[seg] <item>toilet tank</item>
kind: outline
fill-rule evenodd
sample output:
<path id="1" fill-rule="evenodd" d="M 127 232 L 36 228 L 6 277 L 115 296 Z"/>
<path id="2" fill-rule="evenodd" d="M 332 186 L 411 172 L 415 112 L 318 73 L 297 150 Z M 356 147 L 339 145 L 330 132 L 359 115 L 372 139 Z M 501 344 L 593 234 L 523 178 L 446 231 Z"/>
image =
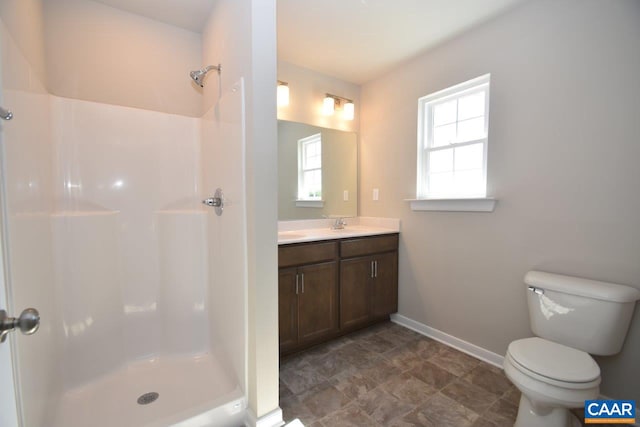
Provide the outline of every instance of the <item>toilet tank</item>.
<path id="1" fill-rule="evenodd" d="M 527 297 L 531 327 L 534 335 L 596 355 L 610 355 L 618 353 L 622 348 L 636 303 L 640 298 L 640 291 L 633 287 L 538 271 L 529 271 L 525 276 L 524 280 L 527 287 Z"/>

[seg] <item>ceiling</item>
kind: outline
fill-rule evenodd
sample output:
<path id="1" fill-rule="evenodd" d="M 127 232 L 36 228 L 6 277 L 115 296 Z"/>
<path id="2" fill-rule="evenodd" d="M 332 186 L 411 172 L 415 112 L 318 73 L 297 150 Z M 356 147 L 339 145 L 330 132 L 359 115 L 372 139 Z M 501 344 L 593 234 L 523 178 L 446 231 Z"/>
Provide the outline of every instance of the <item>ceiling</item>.
<path id="1" fill-rule="evenodd" d="M 277 0 L 278 59 L 353 83 L 362 84 L 385 73 L 402 62 L 500 13 L 525 0 Z M 94 0 L 107 5 L 196 32 L 201 32 L 217 0 Z"/>
<path id="2" fill-rule="evenodd" d="M 94 0 L 106 5 L 150 18 L 162 22 L 176 26 L 198 33 L 202 31 L 210 15 L 214 5 L 217 0 Z"/>
<path id="3" fill-rule="evenodd" d="M 519 0 L 277 0 L 278 59 L 354 83 L 361 84 L 381 75 L 406 60 L 488 19 L 523 1 Z"/>

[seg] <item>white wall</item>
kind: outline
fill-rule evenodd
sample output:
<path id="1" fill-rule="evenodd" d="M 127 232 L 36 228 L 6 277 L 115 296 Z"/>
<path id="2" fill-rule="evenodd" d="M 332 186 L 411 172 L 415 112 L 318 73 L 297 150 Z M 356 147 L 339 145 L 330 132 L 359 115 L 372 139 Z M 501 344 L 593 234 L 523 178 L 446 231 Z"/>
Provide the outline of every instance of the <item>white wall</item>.
<path id="1" fill-rule="evenodd" d="M 204 31 L 203 64 L 223 64 L 220 78 L 214 75 L 207 77 L 208 83 L 204 89 L 204 111 L 209 111 L 226 91 L 242 77 L 245 83 L 245 120 L 243 128 L 246 145 L 245 166 L 247 230 L 248 338 L 248 395 L 249 407 L 252 417 L 261 417 L 278 408 L 278 339 L 277 316 L 277 178 L 276 174 L 277 154 L 275 98 L 276 66 L 275 9 L 275 0 L 218 0 Z M 215 163 L 204 167 L 217 167 Z"/>
<path id="2" fill-rule="evenodd" d="M 57 0 L 44 2 L 45 24 L 46 65 L 49 89 L 52 94 L 64 97 L 139 108 L 196 117 L 201 117 L 201 95 L 189 76 L 189 71 L 201 68 L 201 34 L 199 34 L 88 0 Z"/>
<path id="3" fill-rule="evenodd" d="M 36 79 L 42 87 L 47 87 L 47 76 L 45 62 L 44 31 L 43 0 L 4 0 L 0 2 L 0 15 L 8 33 L 12 35 L 13 42 L 29 65 L 29 73 L 33 73 Z M 24 68 L 17 66 L 15 67 L 5 67 L 13 70 L 25 72 Z"/>
<path id="4" fill-rule="evenodd" d="M 289 84 L 290 96 L 290 105 L 278 107 L 277 112 L 278 119 L 309 124 L 322 127 L 355 132 L 359 131 L 361 106 L 360 102 L 360 86 L 308 69 L 283 61 L 278 61 L 278 80 L 284 81 Z M 337 110 L 332 116 L 326 116 L 322 114 L 322 103 L 327 93 L 343 97 L 354 101 L 355 109 L 354 120 L 344 120 L 341 116 L 341 111 Z"/>
<path id="5" fill-rule="evenodd" d="M 640 286 L 640 199 L 639 184 L 640 85 L 636 84 L 640 69 L 640 3 L 633 0 L 602 2 L 594 0 L 544 0 L 527 3 L 420 56 L 362 88 L 361 155 L 361 215 L 399 217 L 402 223 L 400 250 L 400 314 L 502 355 L 510 341 L 531 335 L 525 302 L 524 275 L 530 268 Z M 412 212 L 403 200 L 416 197 L 417 98 L 486 73 L 491 73 L 491 96 L 488 163 L 488 194 L 500 199 L 494 213 Z M 618 356 L 598 359 L 603 371 L 602 393 L 617 398 L 640 399 L 636 378 L 640 377 L 640 314 L 636 312 L 624 350 Z M 380 201 L 371 201 L 372 188 L 380 188 Z"/>

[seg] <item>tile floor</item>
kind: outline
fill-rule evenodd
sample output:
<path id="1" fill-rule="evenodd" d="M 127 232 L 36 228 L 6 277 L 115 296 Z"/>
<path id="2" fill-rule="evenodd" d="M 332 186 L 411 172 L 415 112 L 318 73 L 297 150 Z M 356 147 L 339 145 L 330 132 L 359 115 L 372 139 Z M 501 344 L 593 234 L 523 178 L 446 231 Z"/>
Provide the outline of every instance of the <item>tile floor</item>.
<path id="1" fill-rule="evenodd" d="M 386 322 L 310 349 L 281 361 L 280 376 L 280 403 L 286 422 L 298 418 L 308 427 L 379 426 L 490 427 L 513 426 L 516 417 L 520 393 L 503 374 L 502 370 L 391 322 Z"/>

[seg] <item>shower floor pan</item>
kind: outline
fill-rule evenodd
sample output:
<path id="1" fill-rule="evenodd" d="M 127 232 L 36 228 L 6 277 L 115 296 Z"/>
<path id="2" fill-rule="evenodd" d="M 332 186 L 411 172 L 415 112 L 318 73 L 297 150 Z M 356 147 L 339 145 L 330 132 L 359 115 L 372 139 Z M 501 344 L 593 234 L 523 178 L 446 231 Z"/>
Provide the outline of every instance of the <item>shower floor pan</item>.
<path id="1" fill-rule="evenodd" d="M 69 391 L 63 395 L 54 427 L 169 427 L 229 427 L 242 425 L 246 406 L 242 391 L 215 357 L 208 355 L 173 357 L 160 357 L 155 359 L 135 362 L 95 381 Z"/>

